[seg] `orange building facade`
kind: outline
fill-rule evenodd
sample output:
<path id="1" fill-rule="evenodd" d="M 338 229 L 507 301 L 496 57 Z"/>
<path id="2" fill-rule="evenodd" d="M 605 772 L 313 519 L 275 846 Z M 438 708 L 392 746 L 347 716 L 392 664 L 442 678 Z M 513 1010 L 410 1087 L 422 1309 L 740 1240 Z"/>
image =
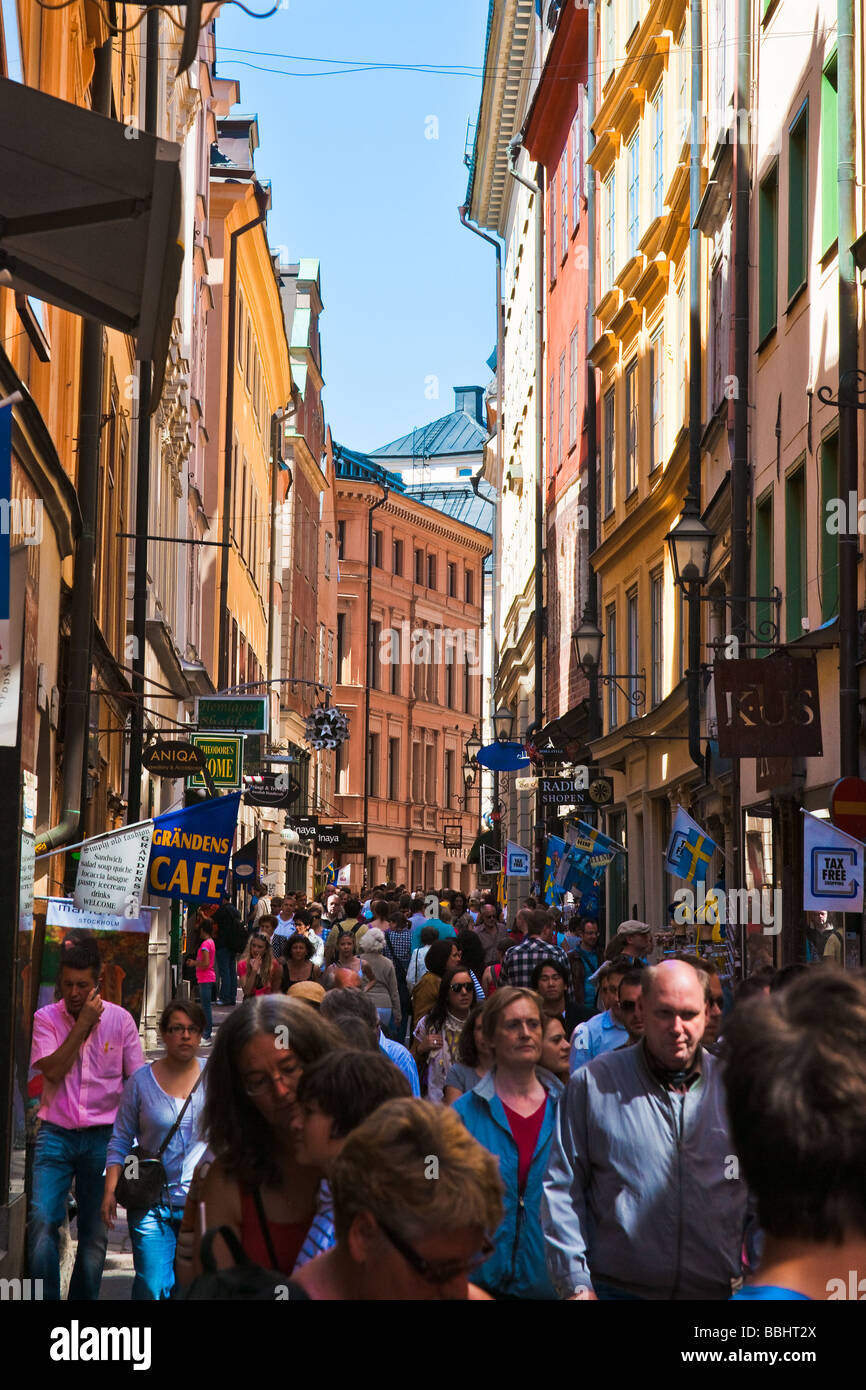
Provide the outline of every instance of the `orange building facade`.
<path id="1" fill-rule="evenodd" d="M 347 838 L 367 847 L 337 856 L 338 864 L 351 864 L 351 887 L 361 889 L 388 880 L 414 888 L 471 888 L 476 874 L 465 860 L 479 829 L 478 786 L 465 790 L 462 771 L 466 741 L 481 722 L 482 565 L 490 549 L 490 537 L 406 495 L 402 480 L 363 456 L 334 444 L 339 582 L 337 606 L 336 702 L 349 718 L 350 737 L 338 752 L 335 774 L 335 820 L 343 824 Z M 444 848 L 446 824 L 462 841 L 459 855 Z M 372 506 L 372 547 L 368 542 Z M 365 728 L 370 726 L 365 760 Z"/>

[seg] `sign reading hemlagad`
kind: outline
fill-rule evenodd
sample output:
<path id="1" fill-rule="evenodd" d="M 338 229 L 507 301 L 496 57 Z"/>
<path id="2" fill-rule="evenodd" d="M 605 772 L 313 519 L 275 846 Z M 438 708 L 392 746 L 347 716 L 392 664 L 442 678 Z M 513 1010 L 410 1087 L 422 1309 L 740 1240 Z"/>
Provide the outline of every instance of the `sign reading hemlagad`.
<path id="1" fill-rule="evenodd" d="M 197 806 L 164 814 L 154 818 L 153 840 L 148 876 L 150 894 L 177 899 L 187 897 L 218 902 L 227 885 L 230 860 L 241 797 L 240 791 L 229 795 L 212 799 Z"/>
<path id="2" fill-rule="evenodd" d="M 241 785 L 243 758 L 243 735 L 211 735 L 193 734 L 190 738 L 191 743 L 203 754 L 215 788 L 225 790 L 237 790 Z M 199 773 L 188 779 L 187 785 L 191 788 L 206 787 L 204 775 Z"/>
<path id="3" fill-rule="evenodd" d="M 804 853 L 804 909 L 860 913 L 863 909 L 864 860 L 866 855 L 864 844 L 826 821 L 804 811 L 803 829 Z"/>
<path id="4" fill-rule="evenodd" d="M 268 697 L 255 695 L 238 696 L 197 697 L 194 721 L 200 732 L 240 732 L 252 734 L 267 734 L 269 730 L 268 711 Z"/>
<path id="5" fill-rule="evenodd" d="M 508 840 L 506 854 L 506 873 L 507 877 L 524 878 L 530 876 L 530 852 L 513 842 Z"/>
<path id="6" fill-rule="evenodd" d="M 134 918 L 138 916 L 150 856 L 153 822 L 147 822 L 85 843 L 81 848 L 73 901 L 76 908 L 85 911 Z"/>

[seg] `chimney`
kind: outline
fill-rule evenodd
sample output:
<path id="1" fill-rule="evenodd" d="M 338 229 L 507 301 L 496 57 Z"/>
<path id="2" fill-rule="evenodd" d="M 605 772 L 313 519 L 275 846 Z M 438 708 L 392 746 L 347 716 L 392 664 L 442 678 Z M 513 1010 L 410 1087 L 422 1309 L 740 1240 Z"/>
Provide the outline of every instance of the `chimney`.
<path id="1" fill-rule="evenodd" d="M 467 412 L 481 427 L 486 427 L 484 407 L 484 388 L 480 386 L 466 386 L 455 388 L 455 410 Z"/>

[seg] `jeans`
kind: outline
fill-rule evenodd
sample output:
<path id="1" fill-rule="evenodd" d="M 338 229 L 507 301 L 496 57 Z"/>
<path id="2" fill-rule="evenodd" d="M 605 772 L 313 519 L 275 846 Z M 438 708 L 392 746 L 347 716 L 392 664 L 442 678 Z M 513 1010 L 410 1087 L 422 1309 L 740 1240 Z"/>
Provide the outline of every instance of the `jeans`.
<path id="1" fill-rule="evenodd" d="M 390 1037 L 390 1028 L 392 1016 L 392 1008 L 378 1008 L 377 1011 L 383 1031 Z"/>
<path id="2" fill-rule="evenodd" d="M 232 1005 L 236 1003 L 237 981 L 237 957 L 235 952 L 228 949 L 217 947 L 216 952 L 217 972 L 219 976 L 219 1002 L 226 1005 Z"/>
<path id="3" fill-rule="evenodd" d="M 175 1280 L 174 1268 L 177 1238 L 183 1214 L 183 1208 L 173 1208 L 167 1205 L 160 1205 L 148 1210 L 127 1213 L 128 1227 L 132 1244 L 135 1273 L 132 1295 L 133 1301 L 155 1301 L 169 1299 Z"/>
<path id="4" fill-rule="evenodd" d="M 204 1039 L 209 1039 L 212 1034 L 213 1025 L 212 1016 L 212 1002 L 214 987 L 213 982 L 199 982 L 200 1003 L 205 1016 L 205 1031 L 203 1035 Z"/>
<path id="5" fill-rule="evenodd" d="M 74 1178 L 77 1204 L 77 1249 L 68 1295 L 69 1301 L 94 1301 L 98 1299 L 109 1233 L 100 1215 L 107 1147 L 112 1127 L 105 1124 L 72 1131 L 43 1121 L 36 1137 L 28 1231 L 29 1275 L 42 1280 L 45 1300 L 60 1300 L 59 1227 L 64 1219 L 70 1187 Z"/>

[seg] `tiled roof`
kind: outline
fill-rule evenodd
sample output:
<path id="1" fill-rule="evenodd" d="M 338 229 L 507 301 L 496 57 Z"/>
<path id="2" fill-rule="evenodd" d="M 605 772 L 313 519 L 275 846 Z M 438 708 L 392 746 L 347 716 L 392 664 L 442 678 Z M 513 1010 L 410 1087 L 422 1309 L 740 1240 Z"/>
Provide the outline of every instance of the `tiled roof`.
<path id="1" fill-rule="evenodd" d="M 447 483 L 419 483 L 406 486 L 407 495 L 438 511 L 487 534 L 492 534 L 493 520 L 493 508 L 483 491 L 479 496 L 474 492 L 470 479 Z"/>
<path id="2" fill-rule="evenodd" d="M 467 410 L 453 412 L 394 441 L 372 451 L 372 457 L 383 457 L 416 460 L 459 454 L 481 453 L 488 438 L 488 432 Z"/>

